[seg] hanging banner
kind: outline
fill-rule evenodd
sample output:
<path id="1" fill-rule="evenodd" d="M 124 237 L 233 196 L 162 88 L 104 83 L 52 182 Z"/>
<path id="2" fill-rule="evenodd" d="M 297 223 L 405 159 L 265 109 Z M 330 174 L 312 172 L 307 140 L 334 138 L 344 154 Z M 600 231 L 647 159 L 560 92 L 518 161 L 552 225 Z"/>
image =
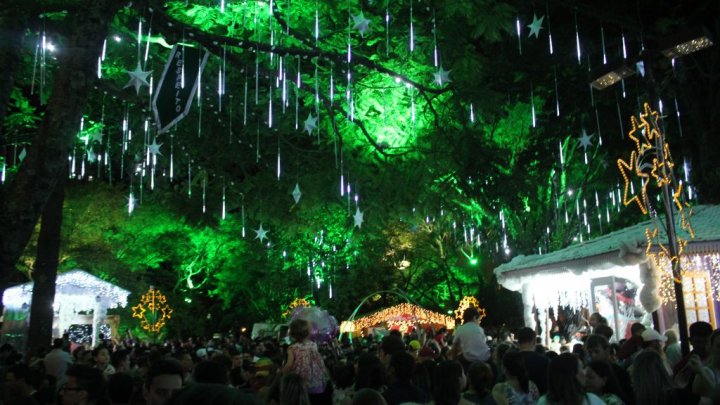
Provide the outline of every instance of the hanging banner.
<path id="1" fill-rule="evenodd" d="M 193 98 L 196 92 L 202 71 L 209 56 L 209 52 L 193 47 L 174 45 L 156 89 L 152 102 L 152 107 L 159 135 L 166 132 L 189 113 Z"/>

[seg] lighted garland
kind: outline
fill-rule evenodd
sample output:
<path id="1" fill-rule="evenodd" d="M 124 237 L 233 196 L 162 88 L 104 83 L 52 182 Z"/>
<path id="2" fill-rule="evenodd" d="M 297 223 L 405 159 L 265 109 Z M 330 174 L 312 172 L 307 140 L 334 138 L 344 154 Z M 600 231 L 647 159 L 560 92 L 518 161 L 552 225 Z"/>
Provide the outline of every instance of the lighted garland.
<path id="1" fill-rule="evenodd" d="M 682 200 L 682 183 L 676 183 L 672 175 L 672 170 L 675 166 L 667 142 L 663 142 L 661 151 L 656 146 L 656 141 L 661 135 L 660 128 L 658 124 L 659 116 L 658 112 L 653 110 L 648 103 L 644 103 L 644 110 L 639 116 L 639 121 L 635 116 L 631 117 L 631 129 L 628 133 L 628 137 L 635 143 L 635 147 L 632 151 L 628 160 L 618 159 L 617 164 L 624 181 L 623 205 L 627 206 L 635 203 L 644 215 L 651 211 L 647 188 L 653 181 L 658 189 L 667 186 L 674 190 L 672 197 L 672 202 L 677 208 L 682 229 L 687 232 L 690 238 L 694 238 L 694 232 L 688 218 L 693 214 L 687 203 Z M 669 250 L 659 241 L 659 227 L 655 227 L 646 229 L 645 234 L 647 242 L 646 255 L 653 260 L 657 268 L 662 269 L 666 261 L 670 263 L 679 260 L 687 244 L 687 240 L 677 235 L 678 250 L 675 256 L 671 256 Z M 638 193 L 629 198 L 629 193 L 632 181 L 630 175 L 639 178 L 642 185 Z M 662 274 L 661 296 L 666 288 L 667 279 Z M 670 281 L 681 282 L 680 278 L 675 280 L 671 275 Z M 662 155 L 664 159 L 658 159 L 658 155 Z"/>
<path id="2" fill-rule="evenodd" d="M 469 296 L 465 296 L 460 302 L 458 307 L 455 311 L 455 319 L 462 319 L 464 313 L 467 308 L 473 307 L 477 309 L 480 315 L 480 321 L 486 316 L 486 312 L 485 308 L 481 308 L 479 302 L 475 297 Z"/>
<path id="3" fill-rule="evenodd" d="M 171 319 L 173 309 L 168 305 L 166 297 L 158 290 L 150 287 L 149 291 L 142 296 L 138 305 L 131 308 L 133 312 L 132 317 L 140 319 L 140 326 L 145 330 L 154 333 L 159 333 L 166 324 L 167 320 Z"/>
<path id="4" fill-rule="evenodd" d="M 384 324 L 390 327 L 397 326 L 402 330 L 403 326 L 405 329 L 416 324 L 429 324 L 442 325 L 449 329 L 454 329 L 455 322 L 452 317 L 438 313 L 407 303 L 403 303 L 398 305 L 381 310 L 369 315 L 354 320 L 350 326 L 349 322 L 340 328 L 349 331 L 357 331 Z M 410 315 L 411 319 L 402 319 L 405 315 Z"/>

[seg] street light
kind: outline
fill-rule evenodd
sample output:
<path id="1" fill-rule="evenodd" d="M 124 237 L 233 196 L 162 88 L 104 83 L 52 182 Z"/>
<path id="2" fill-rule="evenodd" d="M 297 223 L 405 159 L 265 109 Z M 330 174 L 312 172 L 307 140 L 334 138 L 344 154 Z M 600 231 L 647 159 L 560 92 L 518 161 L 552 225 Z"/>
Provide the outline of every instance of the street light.
<path id="1" fill-rule="evenodd" d="M 666 232 L 668 239 L 668 249 L 672 271 L 677 310 L 678 323 L 682 352 L 686 356 L 689 352 L 689 345 L 687 319 L 685 308 L 682 280 L 682 271 L 680 264 L 678 239 L 675 226 L 673 202 L 669 183 L 665 181 L 662 185 L 662 199 L 665 211 Z M 712 41 L 706 31 L 702 29 L 692 29 L 664 39 L 659 42 L 657 47 L 664 56 L 671 59 L 689 54 L 713 45 Z M 658 110 L 657 84 L 654 76 L 653 65 L 657 51 L 647 47 L 638 59 L 643 62 L 645 71 L 644 78 L 647 84 L 651 108 L 656 111 Z M 635 72 L 621 64 L 619 67 L 608 69 L 604 72 L 593 72 L 597 74 L 591 78 L 591 85 L 599 90 L 609 87 L 627 77 L 631 76 Z M 663 131 L 658 131 L 655 140 L 655 151 L 662 178 L 668 178 L 669 169 L 665 163 L 667 159 L 665 146 L 665 136 Z"/>

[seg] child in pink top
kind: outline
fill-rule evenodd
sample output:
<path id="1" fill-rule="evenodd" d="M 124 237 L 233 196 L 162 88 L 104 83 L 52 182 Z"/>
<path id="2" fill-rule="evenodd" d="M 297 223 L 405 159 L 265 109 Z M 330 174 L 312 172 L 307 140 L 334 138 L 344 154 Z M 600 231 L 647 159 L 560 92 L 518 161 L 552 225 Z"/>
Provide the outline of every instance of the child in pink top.
<path id="1" fill-rule="evenodd" d="M 289 334 L 294 342 L 288 349 L 288 356 L 287 361 L 283 369 L 283 373 L 292 372 L 302 376 L 308 387 L 309 394 L 319 394 L 324 393 L 328 379 L 322 356 L 321 357 L 316 344 L 309 339 L 310 333 L 310 325 L 308 321 L 301 319 L 296 319 L 290 323 Z"/>

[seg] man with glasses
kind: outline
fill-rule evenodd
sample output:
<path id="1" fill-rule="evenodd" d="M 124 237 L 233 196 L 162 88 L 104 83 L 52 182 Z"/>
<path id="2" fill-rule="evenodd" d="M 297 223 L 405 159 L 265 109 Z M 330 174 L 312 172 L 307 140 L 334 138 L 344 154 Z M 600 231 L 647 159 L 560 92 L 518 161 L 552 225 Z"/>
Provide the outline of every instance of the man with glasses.
<path id="1" fill-rule="evenodd" d="M 105 398 L 106 394 L 106 389 L 105 380 L 101 371 L 88 366 L 80 365 L 70 367 L 66 374 L 67 379 L 65 383 L 60 389 L 59 393 L 62 399 L 62 405 L 90 405 L 98 403 L 100 399 Z"/>

